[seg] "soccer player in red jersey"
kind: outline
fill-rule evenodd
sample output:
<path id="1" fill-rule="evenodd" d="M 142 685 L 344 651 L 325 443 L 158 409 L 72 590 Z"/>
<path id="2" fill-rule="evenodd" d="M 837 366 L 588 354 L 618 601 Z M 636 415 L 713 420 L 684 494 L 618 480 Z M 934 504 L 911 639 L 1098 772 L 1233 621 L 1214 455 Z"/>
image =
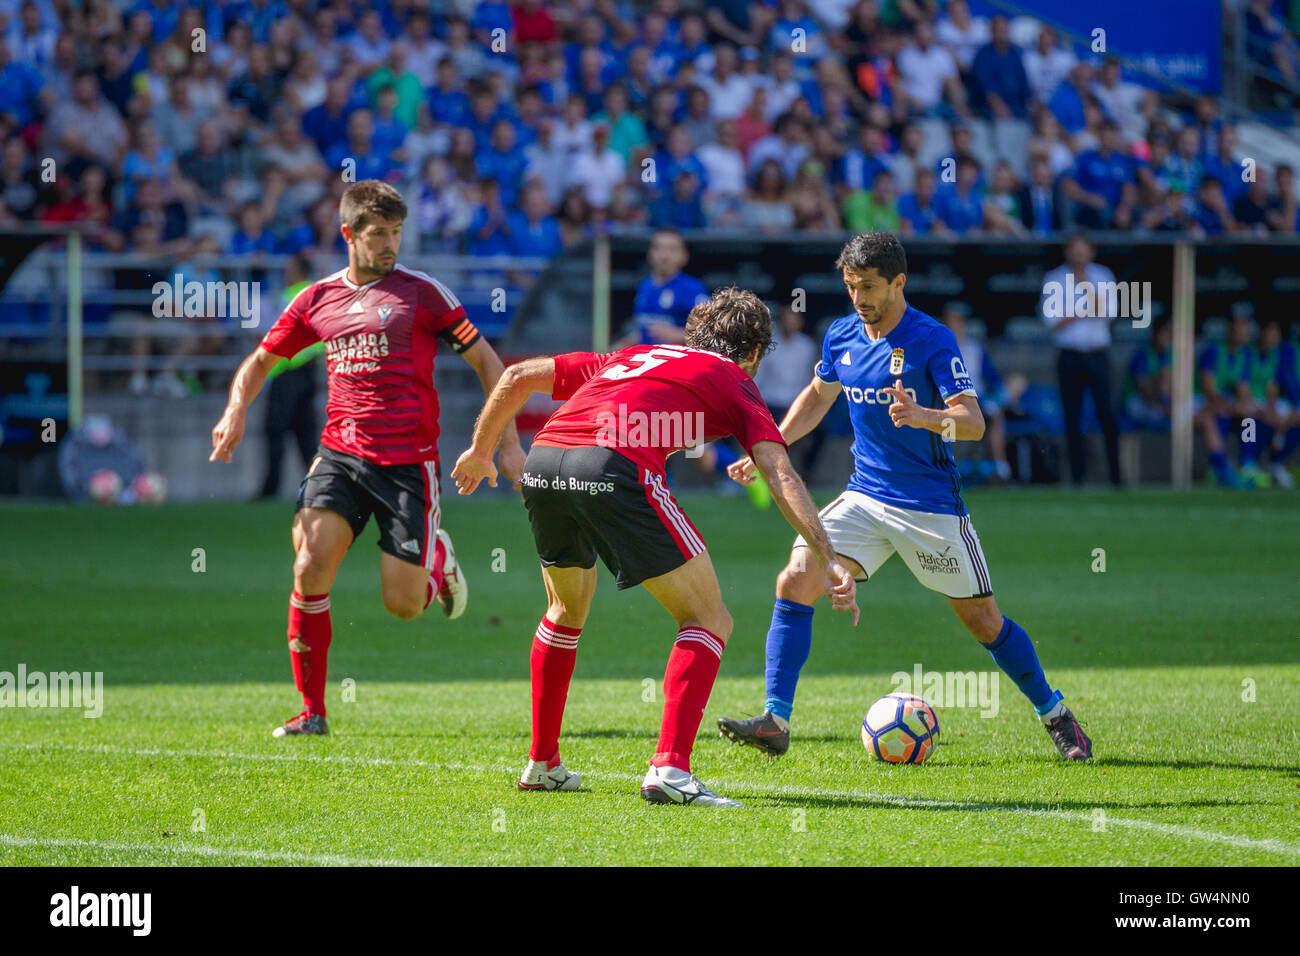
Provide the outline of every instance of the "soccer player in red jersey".
<path id="1" fill-rule="evenodd" d="M 247 410 L 273 365 L 318 341 L 324 341 L 329 385 L 327 420 L 319 449 L 300 488 L 292 530 L 294 589 L 289 602 L 288 641 L 295 680 L 305 709 L 273 732 L 274 737 L 327 733 L 325 695 L 328 651 L 332 635 L 329 593 L 341 560 L 373 514 L 380 530 L 382 601 L 389 612 L 405 620 L 417 618 L 436 597 L 448 618 L 462 615 L 468 591 L 448 535 L 440 526 L 438 467 L 439 406 L 432 371 L 440 339 L 475 369 L 486 393 L 490 393 L 505 370 L 499 356 L 472 324 L 456 296 L 439 280 L 396 264 L 407 207 L 395 188 L 372 179 L 349 186 L 340 203 L 341 232 L 348 246 L 348 267 L 301 290 L 235 375 L 226 410 L 212 431 L 212 460 L 228 461 L 244 433 Z M 517 484 L 525 458 L 512 422 L 502 428 L 501 470 Z"/>
<path id="2" fill-rule="evenodd" d="M 804 486 L 790 464 L 785 443 L 752 379 L 771 343 L 770 312 L 755 295 L 731 287 L 692 309 L 685 330 L 686 345 L 636 345 L 607 355 L 581 352 L 530 360 L 510 367 L 490 395 L 476 426 L 472 447 L 461 455 L 452 473 L 461 494 L 471 494 L 483 480 L 496 484 L 492 455 L 500 437 L 532 392 L 547 392 L 564 403 L 536 436 L 524 466 L 523 493 L 543 571 L 549 606 L 535 633 L 531 655 L 532 745 L 519 787 L 531 790 L 574 790 L 581 780 L 562 765 L 559 752 L 560 729 L 579 638 L 595 591 L 597 555 L 614 574 L 620 590 L 641 584 L 674 616 L 678 628 L 664 678 L 664 708 L 659 740 L 640 792 L 648 802 L 736 807 L 741 804 L 711 792 L 690 771 L 690 754 L 732 626 L 708 552 L 698 531 L 676 503 L 663 478 L 668 454 L 718 437 L 734 436 L 754 458 L 787 520 L 810 542 L 833 606 L 858 616 L 853 578 L 835 555 Z"/>

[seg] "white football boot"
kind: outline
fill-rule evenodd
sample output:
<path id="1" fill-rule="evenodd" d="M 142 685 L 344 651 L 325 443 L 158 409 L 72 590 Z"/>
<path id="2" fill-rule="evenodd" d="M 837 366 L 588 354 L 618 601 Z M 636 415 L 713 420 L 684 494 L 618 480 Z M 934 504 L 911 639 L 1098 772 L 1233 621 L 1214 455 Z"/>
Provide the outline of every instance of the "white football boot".
<path id="1" fill-rule="evenodd" d="M 714 793 L 707 788 L 692 774 L 678 768 L 650 766 L 641 788 L 641 794 L 648 803 L 669 804 L 703 805 L 724 808 L 743 808 L 742 804 Z"/>
<path id="2" fill-rule="evenodd" d="M 546 761 L 537 761 L 529 760 L 518 782 L 519 788 L 523 790 L 561 790 L 568 791 L 577 790 L 582 783 L 579 775 L 567 770 L 562 763 L 553 768 L 548 769 Z"/>
<path id="3" fill-rule="evenodd" d="M 445 615 L 452 620 L 459 618 L 466 610 L 468 599 L 468 587 L 457 561 L 450 535 L 440 527 L 436 533 L 436 538 L 444 545 L 444 557 L 442 567 L 442 585 L 438 592 L 437 597 Z"/>

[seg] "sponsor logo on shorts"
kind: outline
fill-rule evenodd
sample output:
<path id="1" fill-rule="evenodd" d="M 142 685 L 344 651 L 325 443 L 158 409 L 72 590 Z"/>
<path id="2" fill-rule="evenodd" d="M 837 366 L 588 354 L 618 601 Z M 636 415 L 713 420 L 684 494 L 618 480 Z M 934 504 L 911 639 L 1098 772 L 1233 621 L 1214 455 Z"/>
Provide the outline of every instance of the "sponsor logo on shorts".
<path id="1" fill-rule="evenodd" d="M 573 477 L 565 478 L 561 476 L 545 476 L 525 471 L 521 479 L 522 486 L 540 490 L 549 490 L 579 492 L 584 492 L 590 495 L 606 493 L 612 493 L 615 489 L 614 483 L 609 481 L 595 481 Z"/>
<path id="2" fill-rule="evenodd" d="M 943 574 L 961 574 L 960 558 L 956 555 L 949 554 L 952 547 L 951 545 L 936 554 L 919 550 L 915 552 L 918 561 L 922 570 L 930 573 Z"/>
<path id="3" fill-rule="evenodd" d="M 402 550 L 412 554 L 419 554 L 421 550 L 418 542 L 412 539 L 403 542 L 399 547 Z"/>

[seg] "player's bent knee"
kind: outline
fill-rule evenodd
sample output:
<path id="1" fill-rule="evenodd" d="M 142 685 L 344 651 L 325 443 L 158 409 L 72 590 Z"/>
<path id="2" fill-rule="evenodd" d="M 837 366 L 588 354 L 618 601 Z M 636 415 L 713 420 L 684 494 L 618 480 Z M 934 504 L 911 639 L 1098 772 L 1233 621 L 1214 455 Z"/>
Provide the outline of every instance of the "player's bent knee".
<path id="1" fill-rule="evenodd" d="M 383 600 L 386 611 L 402 620 L 412 620 L 421 616 L 425 608 L 422 598 L 414 599 L 408 596 L 384 593 Z"/>
<path id="2" fill-rule="evenodd" d="M 776 592 L 779 598 L 812 605 L 822 593 L 822 581 L 819 567 L 806 549 L 797 549 L 789 564 L 777 575 Z"/>

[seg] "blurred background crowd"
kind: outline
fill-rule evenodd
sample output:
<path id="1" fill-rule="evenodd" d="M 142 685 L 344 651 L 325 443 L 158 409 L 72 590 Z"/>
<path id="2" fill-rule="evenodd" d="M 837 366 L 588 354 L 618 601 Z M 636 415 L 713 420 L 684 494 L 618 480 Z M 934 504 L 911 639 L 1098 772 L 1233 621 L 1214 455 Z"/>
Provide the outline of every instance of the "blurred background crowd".
<path id="1" fill-rule="evenodd" d="M 964 0 L 757 0 L 688 5 L 677 0 L 502 3 L 282 0 L 214 0 L 208 3 L 4 0 L 0 13 L 0 222 L 92 223 L 92 243 L 108 251 L 292 253 L 337 247 L 336 199 L 348 179 L 379 178 L 399 186 L 410 201 L 419 252 L 546 256 L 597 231 L 665 226 L 775 232 L 888 229 L 906 235 L 1041 234 L 1075 227 L 1205 235 L 1296 233 L 1295 171 L 1285 162 L 1244 169 L 1235 125 L 1223 119 L 1217 99 L 1163 96 L 1108 57 L 1075 45 L 1027 17 L 973 16 Z M 1282 79 L 1281 106 L 1299 65 L 1300 3 L 1244 1 L 1248 55 Z"/>

